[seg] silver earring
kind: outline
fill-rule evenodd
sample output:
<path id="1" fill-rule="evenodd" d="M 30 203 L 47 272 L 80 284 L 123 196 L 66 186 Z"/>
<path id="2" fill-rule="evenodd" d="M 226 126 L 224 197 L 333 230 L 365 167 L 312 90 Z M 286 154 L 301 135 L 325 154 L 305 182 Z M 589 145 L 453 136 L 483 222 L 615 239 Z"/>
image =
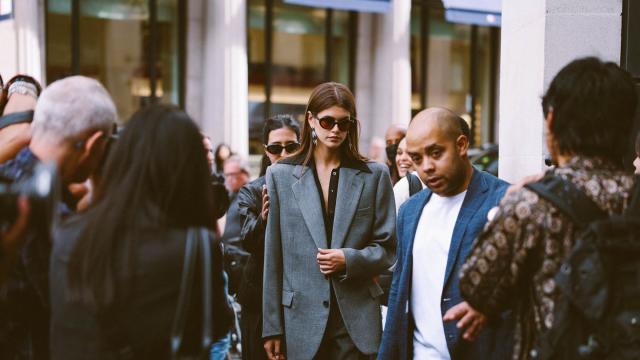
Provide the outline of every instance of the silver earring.
<path id="1" fill-rule="evenodd" d="M 318 138 L 314 128 L 312 128 L 311 131 L 311 136 L 313 145 L 316 146 L 317 144 L 317 140 Z"/>

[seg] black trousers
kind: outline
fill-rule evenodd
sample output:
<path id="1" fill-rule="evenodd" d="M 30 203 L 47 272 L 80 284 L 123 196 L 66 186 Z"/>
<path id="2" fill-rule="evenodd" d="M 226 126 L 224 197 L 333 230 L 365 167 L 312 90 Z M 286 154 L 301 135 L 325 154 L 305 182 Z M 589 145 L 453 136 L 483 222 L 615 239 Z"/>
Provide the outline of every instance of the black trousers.
<path id="1" fill-rule="evenodd" d="M 315 355 L 314 360 L 364 360 L 375 359 L 376 355 L 365 355 L 359 351 L 351 338 L 346 328 L 336 300 L 332 290 L 329 318 L 326 329 L 318 353 Z"/>
<path id="2" fill-rule="evenodd" d="M 267 360 L 267 358 L 262 338 L 262 313 L 243 308 L 240 321 L 241 332 L 242 360 Z"/>

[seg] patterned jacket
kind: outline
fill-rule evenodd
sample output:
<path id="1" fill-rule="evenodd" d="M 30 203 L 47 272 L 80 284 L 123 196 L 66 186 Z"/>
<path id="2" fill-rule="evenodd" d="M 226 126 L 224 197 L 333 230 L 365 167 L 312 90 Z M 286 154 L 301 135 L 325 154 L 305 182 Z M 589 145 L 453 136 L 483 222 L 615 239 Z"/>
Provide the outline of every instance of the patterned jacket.
<path id="1" fill-rule="evenodd" d="M 489 316 L 493 316 L 508 308 L 513 308 L 515 318 L 514 359 L 529 359 L 529 353 L 539 336 L 554 324 L 553 311 L 561 295 L 556 286 L 554 276 L 573 246 L 578 230 L 566 215 L 528 189 L 523 188 L 505 196 L 494 219 L 488 224 L 477 240 L 469 257 L 461 270 L 460 287 L 464 298 L 475 308 Z M 610 214 L 619 214 L 626 208 L 634 182 L 634 176 L 600 159 L 580 157 L 575 157 L 564 166 L 552 171 L 557 175 L 572 182 L 601 208 Z"/>

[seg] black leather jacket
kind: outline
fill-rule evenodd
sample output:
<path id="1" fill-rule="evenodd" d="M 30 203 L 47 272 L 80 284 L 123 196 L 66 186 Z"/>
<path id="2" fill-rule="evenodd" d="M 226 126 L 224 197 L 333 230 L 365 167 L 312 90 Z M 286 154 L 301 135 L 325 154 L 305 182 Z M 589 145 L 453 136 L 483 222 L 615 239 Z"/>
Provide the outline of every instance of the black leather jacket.
<path id="1" fill-rule="evenodd" d="M 262 208 L 262 187 L 266 184 L 265 177 L 262 176 L 242 187 L 237 196 L 238 207 L 242 226 L 240 242 L 243 248 L 252 255 L 245 266 L 243 277 L 238 293 L 238 299 L 243 308 L 250 311 L 261 312 L 262 306 L 262 292 L 263 274 L 265 229 L 266 221 L 263 221 L 260 215 Z"/>

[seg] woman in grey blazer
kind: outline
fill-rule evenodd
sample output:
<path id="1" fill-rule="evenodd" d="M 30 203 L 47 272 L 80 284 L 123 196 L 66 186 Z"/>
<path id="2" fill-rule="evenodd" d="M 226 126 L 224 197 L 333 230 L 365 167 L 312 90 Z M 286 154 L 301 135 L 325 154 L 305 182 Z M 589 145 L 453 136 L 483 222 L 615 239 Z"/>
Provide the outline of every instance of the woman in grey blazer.
<path id="1" fill-rule="evenodd" d="M 392 265 L 395 259 L 395 208 L 392 186 L 386 166 L 368 161 L 358 152 L 358 124 L 354 98 L 348 87 L 335 83 L 324 83 L 315 88 L 310 97 L 303 126 L 301 149 L 297 154 L 270 167 L 266 173 L 269 201 L 269 214 L 266 231 L 263 302 L 263 334 L 266 352 L 270 359 L 361 359 L 373 357 L 378 350 L 381 334 L 379 296 L 383 293 L 376 281 L 377 276 Z"/>

